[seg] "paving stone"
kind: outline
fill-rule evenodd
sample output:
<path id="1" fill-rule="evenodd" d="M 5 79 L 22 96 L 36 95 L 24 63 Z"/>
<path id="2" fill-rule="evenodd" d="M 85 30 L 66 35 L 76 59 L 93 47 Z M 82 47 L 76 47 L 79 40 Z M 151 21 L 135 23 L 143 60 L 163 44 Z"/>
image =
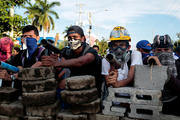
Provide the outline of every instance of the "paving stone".
<path id="1" fill-rule="evenodd" d="M 0 103 L 9 103 L 14 101 L 17 100 L 17 99 L 19 95 L 19 91 L 16 89 L 8 87 L 3 87 L 1 88 L 0 89 Z"/>
<path id="2" fill-rule="evenodd" d="M 16 117 L 12 117 L 0 115 L 0 120 L 24 120 L 22 118 Z"/>
<path id="3" fill-rule="evenodd" d="M 7 104 L 5 103 L 0 104 L 0 115 L 11 116 L 16 117 L 20 117 L 24 115 L 24 111 L 22 103 L 19 101 L 15 101 L 15 102 Z"/>
<path id="4" fill-rule="evenodd" d="M 162 106 L 162 101 L 161 103 L 160 99 L 162 95 L 160 90 L 149 90 L 136 88 L 128 87 L 114 88 L 110 88 L 109 86 L 108 91 L 109 89 L 109 94 L 107 98 L 105 99 L 108 101 L 118 102 L 123 103 L 129 103 L 145 105 L 149 105 Z"/>
<path id="5" fill-rule="evenodd" d="M 74 115 L 70 112 L 65 111 L 63 112 L 59 112 L 56 117 L 56 120 L 88 120 L 87 115 L 85 114 L 78 115 Z"/>
<path id="6" fill-rule="evenodd" d="M 104 110 L 103 108 L 102 113 L 106 115 L 110 115 L 114 116 L 112 115 L 117 116 L 122 116 L 123 117 L 126 112 L 127 109 L 124 107 L 118 107 L 117 109 L 117 106 L 112 106 L 112 102 L 111 102 L 104 100 L 103 103 Z"/>
<path id="7" fill-rule="evenodd" d="M 160 120 L 180 120 L 180 116 L 170 115 L 168 115 L 160 113 Z"/>
<path id="8" fill-rule="evenodd" d="M 61 92 L 61 96 L 63 100 L 69 104 L 78 104 L 89 103 L 97 99 L 98 97 L 98 92 L 96 88 L 91 88 L 93 89 L 87 90 L 73 91 L 65 90 Z"/>
<path id="9" fill-rule="evenodd" d="M 55 71 L 53 67 L 40 67 L 36 68 L 25 68 L 19 72 L 18 76 L 18 80 L 39 80 L 50 79 L 55 77 Z"/>
<path id="10" fill-rule="evenodd" d="M 154 90 L 162 90 L 166 80 L 168 79 L 167 72 L 167 66 L 163 66 L 159 67 L 160 66 L 155 66 L 151 67 L 143 65 L 138 65 L 134 67 L 136 68 L 135 69 L 134 86 L 137 88 L 147 89 Z"/>
<path id="11" fill-rule="evenodd" d="M 95 87 L 95 83 L 96 85 L 95 81 L 95 77 L 90 75 L 85 75 L 83 76 L 78 76 L 70 77 L 66 79 L 66 89 L 73 90 L 74 90 L 89 89 Z"/>
<path id="12" fill-rule="evenodd" d="M 97 114 L 91 115 L 92 114 L 88 115 L 89 120 L 119 120 L 119 116 L 109 115 Z M 89 116 L 93 116 L 93 118 L 91 117 Z"/>
<path id="13" fill-rule="evenodd" d="M 32 93 L 23 93 L 22 98 L 23 104 L 26 106 L 40 106 L 52 104 L 56 102 L 56 92 L 55 90 L 53 91 L 42 92 Z"/>
<path id="14" fill-rule="evenodd" d="M 25 115 L 24 120 L 55 120 L 55 118 L 51 116 L 45 117 L 38 117 L 30 116 L 26 116 Z"/>
<path id="15" fill-rule="evenodd" d="M 55 90 L 57 85 L 56 82 L 56 81 L 53 77 L 52 79 L 48 79 L 43 81 L 42 80 L 32 81 L 22 81 L 22 88 L 23 92 L 28 92 L 26 93 L 31 92 L 41 92 Z"/>
<path id="16" fill-rule="evenodd" d="M 133 118 L 145 119 L 152 120 L 160 120 L 160 112 L 162 109 L 162 107 L 160 106 L 144 105 L 135 105 L 131 104 L 130 107 L 131 111 L 128 115 L 128 117 Z"/>
<path id="17" fill-rule="evenodd" d="M 32 106 L 26 107 L 26 115 L 29 116 L 34 116 L 45 117 L 52 116 L 56 115 L 56 114 L 60 109 L 59 101 L 58 101 L 55 103 L 50 105 L 40 106 Z"/>
<path id="18" fill-rule="evenodd" d="M 80 104 L 76 105 L 72 105 L 72 113 L 75 114 L 90 113 L 88 114 L 97 113 L 100 111 L 100 99 L 97 99 L 97 100 L 90 102 L 92 103 Z"/>

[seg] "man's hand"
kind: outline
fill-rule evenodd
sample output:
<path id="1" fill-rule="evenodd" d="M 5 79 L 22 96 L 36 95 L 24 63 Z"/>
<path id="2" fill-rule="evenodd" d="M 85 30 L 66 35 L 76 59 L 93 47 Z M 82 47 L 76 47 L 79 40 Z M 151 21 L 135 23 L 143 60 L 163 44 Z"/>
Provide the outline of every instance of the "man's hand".
<path id="1" fill-rule="evenodd" d="M 0 77 L 1 79 L 10 81 L 11 79 L 11 78 L 7 71 L 5 70 L 0 70 Z"/>
<path id="2" fill-rule="evenodd" d="M 41 66 L 42 64 L 43 63 L 39 61 L 37 62 L 30 67 L 32 68 L 36 68 Z"/>
<path id="3" fill-rule="evenodd" d="M 157 56 L 150 56 L 147 61 L 148 61 L 149 64 L 150 61 L 154 61 L 158 66 L 162 66 Z"/>
<path id="4" fill-rule="evenodd" d="M 44 66 L 54 66 L 54 67 L 58 66 L 58 61 L 59 63 L 58 56 L 52 55 L 50 56 L 42 56 L 41 59 L 41 63 L 42 61 L 41 65 Z"/>
<path id="5" fill-rule="evenodd" d="M 116 83 L 117 82 L 118 72 L 117 70 L 113 70 L 115 71 L 111 71 L 109 74 L 108 78 L 106 82 L 107 82 L 107 85 L 111 85 Z"/>

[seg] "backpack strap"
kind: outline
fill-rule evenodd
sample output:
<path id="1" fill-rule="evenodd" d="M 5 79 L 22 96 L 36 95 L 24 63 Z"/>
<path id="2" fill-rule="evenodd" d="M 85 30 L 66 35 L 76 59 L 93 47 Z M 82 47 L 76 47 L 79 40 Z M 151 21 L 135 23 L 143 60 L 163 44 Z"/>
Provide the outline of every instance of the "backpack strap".
<path id="1" fill-rule="evenodd" d="M 36 61 L 40 61 L 39 60 L 41 56 L 41 53 L 46 49 L 44 47 L 40 47 L 39 46 L 38 51 L 36 58 Z"/>
<path id="2" fill-rule="evenodd" d="M 87 43 L 86 46 L 82 54 L 82 56 L 83 54 L 84 56 L 89 49 L 90 47 Z"/>
<path id="3" fill-rule="evenodd" d="M 128 69 L 130 69 L 131 63 L 131 58 L 132 50 L 129 50 L 130 54 L 130 58 L 127 63 L 128 67 Z"/>

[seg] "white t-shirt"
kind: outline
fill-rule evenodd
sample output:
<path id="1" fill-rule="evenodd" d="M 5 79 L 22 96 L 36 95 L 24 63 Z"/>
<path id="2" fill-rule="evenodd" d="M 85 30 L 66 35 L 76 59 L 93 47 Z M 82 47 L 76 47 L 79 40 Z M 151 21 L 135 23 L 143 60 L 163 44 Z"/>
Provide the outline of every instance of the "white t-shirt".
<path id="1" fill-rule="evenodd" d="M 140 52 L 138 51 L 132 51 L 131 58 L 131 66 L 138 65 L 143 65 L 142 58 L 142 56 Z M 126 62 L 123 67 L 123 69 L 119 68 L 121 69 L 118 69 L 118 76 L 117 80 L 119 81 L 127 78 L 128 74 L 128 66 Z M 102 70 L 101 74 L 104 75 L 109 75 L 110 65 L 110 64 L 104 57 L 102 60 Z"/>

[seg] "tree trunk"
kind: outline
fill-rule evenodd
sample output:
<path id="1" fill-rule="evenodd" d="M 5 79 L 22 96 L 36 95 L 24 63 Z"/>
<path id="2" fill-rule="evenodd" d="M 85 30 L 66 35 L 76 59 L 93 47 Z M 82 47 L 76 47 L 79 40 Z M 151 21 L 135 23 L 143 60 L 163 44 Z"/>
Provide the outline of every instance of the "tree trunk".
<path id="1" fill-rule="evenodd" d="M 10 17 L 14 17 L 14 7 L 13 5 L 10 9 Z M 11 25 L 10 37 L 13 38 L 13 25 Z"/>

